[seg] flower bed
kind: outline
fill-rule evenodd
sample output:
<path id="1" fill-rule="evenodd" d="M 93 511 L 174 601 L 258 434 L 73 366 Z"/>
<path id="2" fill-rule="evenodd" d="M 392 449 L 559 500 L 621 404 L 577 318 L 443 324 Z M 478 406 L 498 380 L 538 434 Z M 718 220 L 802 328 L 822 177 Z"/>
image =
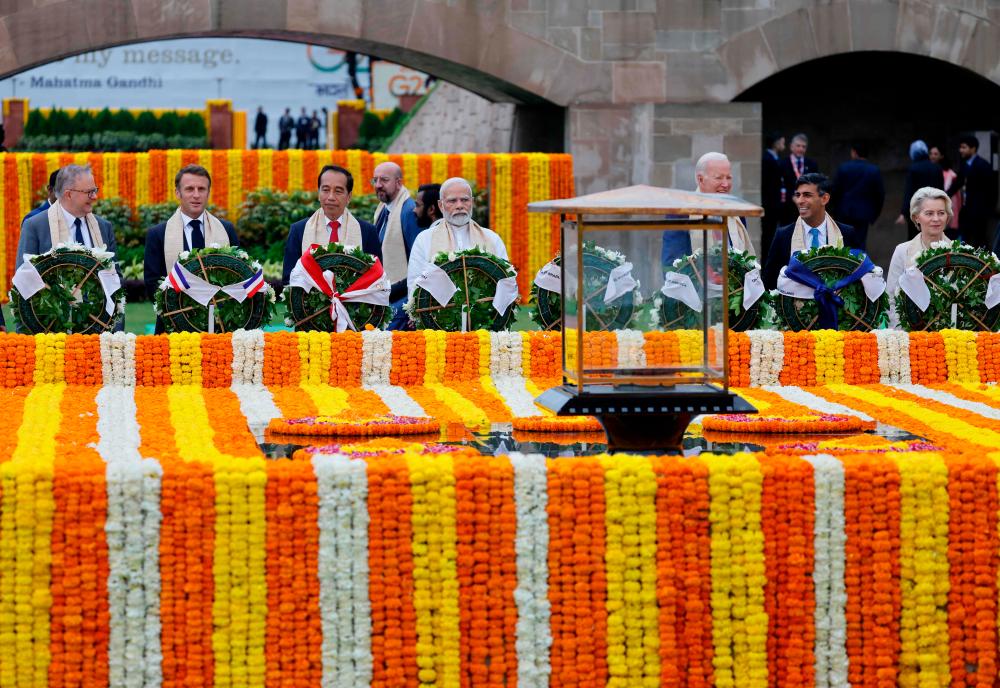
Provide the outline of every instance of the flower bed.
<path id="1" fill-rule="evenodd" d="M 66 382 L 70 384 L 196 384 L 213 387 L 262 382 L 275 386 L 296 385 L 302 381 L 351 387 L 372 379 L 398 386 L 466 381 L 505 387 L 507 377 L 519 376 L 549 384 L 561 377 L 561 338 L 557 332 L 417 332 L 272 333 L 242 332 L 223 335 L 172 334 L 167 336 L 103 335 L 99 337 L 70 335 L 0 335 L 0 386 L 11 387 L 42 382 Z M 1000 334 L 949 330 L 934 333 L 872 332 L 789 332 L 755 331 L 731 334 L 729 352 L 730 386 L 739 387 L 780 385 L 981 383 L 1000 383 Z M 652 333 L 622 332 L 589 334 L 606 362 L 624 367 L 689 363 L 701 358 L 701 338 L 692 331 Z M 533 405 L 512 400 L 514 415 L 533 415 L 517 412 Z"/>
<path id="2" fill-rule="evenodd" d="M 894 426 L 922 440 L 780 437 L 767 453 L 688 457 L 486 457 L 403 441 L 375 441 L 267 462 L 251 432 L 275 418 L 392 413 L 481 426 L 529 415 L 531 400 L 558 372 L 558 337 L 537 333 L 386 333 L 338 334 L 2 336 L 0 441 L 0 684 L 80 684 L 235 685 L 282 683 L 364 685 L 847 685 L 991 685 L 997 681 L 998 579 L 1000 575 L 1000 390 L 979 380 L 995 338 L 946 333 L 919 340 L 917 359 L 942 379 L 846 384 L 835 375 L 820 386 L 772 385 L 735 390 L 766 415 L 793 417 L 815 412 Z M 799 370 L 837 371 L 836 351 L 878 351 L 878 342 L 786 334 Z M 654 337 L 643 344 L 649 356 L 687 356 L 688 339 Z M 930 341 L 939 341 L 943 365 L 933 367 Z"/>

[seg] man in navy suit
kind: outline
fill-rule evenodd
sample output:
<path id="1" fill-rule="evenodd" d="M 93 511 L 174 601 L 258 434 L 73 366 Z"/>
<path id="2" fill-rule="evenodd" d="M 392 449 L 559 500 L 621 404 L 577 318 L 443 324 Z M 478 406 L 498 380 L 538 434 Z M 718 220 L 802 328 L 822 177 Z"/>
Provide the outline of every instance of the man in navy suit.
<path id="1" fill-rule="evenodd" d="M 761 204 L 764 209 L 765 213 L 761 220 L 762 233 L 761 240 L 761 247 L 762 257 L 766 255 L 774 236 L 784 204 L 787 200 L 787 189 L 784 185 L 780 163 L 782 154 L 785 149 L 785 137 L 773 131 L 765 136 L 765 149 L 762 155 L 761 174 Z"/>
<path id="2" fill-rule="evenodd" d="M 818 173 L 810 173 L 799 178 L 796 183 L 793 198 L 800 216 L 794 223 L 778 228 L 767 256 L 762 276 L 765 286 L 769 289 L 775 289 L 781 268 L 787 265 L 793 251 L 804 251 L 814 248 L 842 243 L 849 248 L 860 248 L 856 242 L 853 227 L 836 223 L 825 210 L 830 200 L 831 183 L 826 176 Z"/>
<path id="3" fill-rule="evenodd" d="M 924 187 L 931 187 L 945 190 L 943 171 L 940 165 L 930 159 L 927 144 L 919 139 L 912 142 L 909 148 L 909 155 L 912 161 L 906 172 L 900 213 L 896 220 L 896 224 L 906 224 L 908 228 L 908 239 L 914 238 L 919 232 L 910 215 L 910 201 L 917 190 Z"/>
<path id="4" fill-rule="evenodd" d="M 781 221 L 785 223 L 794 222 L 798 215 L 798 211 L 792 196 L 798 179 L 805 174 L 818 172 L 818 164 L 811 158 L 805 157 L 808 145 L 808 137 L 803 133 L 798 133 L 792 139 L 790 145 L 790 155 L 779 163 L 784 187 L 787 191 L 785 204 L 782 213 Z"/>
<path id="5" fill-rule="evenodd" d="M 868 154 L 868 144 L 859 140 L 851 147 L 851 160 L 842 164 L 838 169 L 834 178 L 832 192 L 837 217 L 854 228 L 855 240 L 860 248 L 865 249 L 868 229 L 879 217 L 885 200 L 885 190 L 881 173 L 876 165 L 867 160 Z"/>
<path id="6" fill-rule="evenodd" d="M 284 254 L 282 284 L 287 287 L 293 268 L 311 243 L 325 245 L 332 243 L 359 245 L 367 253 L 382 261 L 381 243 L 375 226 L 353 216 L 348 209 L 354 183 L 353 177 L 348 169 L 334 165 L 325 165 L 318 176 L 318 199 L 321 206 L 312 217 L 300 220 L 291 225 Z"/>
<path id="7" fill-rule="evenodd" d="M 958 175 L 947 192 L 950 197 L 961 189 L 963 193 L 963 202 L 959 214 L 959 234 L 962 240 L 975 247 L 987 247 L 987 225 L 997 203 L 997 180 L 990 163 L 978 155 L 978 139 L 972 135 L 965 135 L 960 138 L 959 153 L 963 162 L 957 171 Z"/>
<path id="8" fill-rule="evenodd" d="M 99 241 L 107 252 L 116 253 L 117 247 L 114 232 L 110 222 L 93 214 L 92 209 L 99 191 L 89 166 L 69 165 L 60 170 L 57 176 L 54 190 L 57 201 L 50 208 L 26 219 L 21 228 L 16 257 L 16 266 L 20 267 L 25 254 L 36 255 L 49 251 L 52 247 L 52 231 L 50 231 L 49 216 L 54 207 L 57 213 L 62 213 L 60 224 L 65 223 L 66 233 L 63 237 L 60 227 L 55 229 L 65 243 L 76 242 L 95 249 L 94 235 L 89 231 L 90 219 L 94 220 L 99 231 Z"/>

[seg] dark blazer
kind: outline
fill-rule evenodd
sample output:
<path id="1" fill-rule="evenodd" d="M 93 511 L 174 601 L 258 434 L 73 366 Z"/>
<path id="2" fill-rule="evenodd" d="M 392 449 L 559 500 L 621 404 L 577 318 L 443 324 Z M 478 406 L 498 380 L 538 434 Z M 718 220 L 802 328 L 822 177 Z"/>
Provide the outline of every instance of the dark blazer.
<path id="1" fill-rule="evenodd" d="M 931 187 L 944 190 L 944 180 L 942 168 L 928 158 L 923 158 L 913 162 L 909 167 L 905 178 L 901 212 L 904 218 L 910 219 L 910 200 L 917 190 L 924 187 Z"/>
<path id="2" fill-rule="evenodd" d="M 956 169 L 957 177 L 947 192 L 950 197 L 964 187 L 965 191 L 961 212 L 975 222 L 987 219 L 992 213 L 997 203 L 997 184 L 990 164 L 982 157 L 976 155 L 971 158 L 971 162 L 965 161 Z"/>
<path id="3" fill-rule="evenodd" d="M 49 251 L 52 247 L 47 212 L 40 212 L 25 220 L 21 228 L 16 257 L 16 267 L 22 265 L 24 253 L 36 255 Z M 110 222 L 95 215 L 102 239 L 109 252 L 117 254 L 117 246 L 114 231 Z M 117 256 L 115 262 L 117 268 Z"/>
<path id="4" fill-rule="evenodd" d="M 885 200 L 885 191 L 882 176 L 877 166 L 866 160 L 859 159 L 846 162 L 839 167 L 834 177 L 831 202 L 835 205 L 837 216 L 866 222 L 873 224 L 880 214 Z"/>
<path id="5" fill-rule="evenodd" d="M 774 289 L 781 269 L 787 265 L 790 259 L 791 252 L 790 248 L 795 222 L 777 229 L 765 262 L 762 277 L 766 289 Z M 862 248 L 857 245 L 853 226 L 837 223 L 843 237 L 845 246 L 852 248 Z"/>
<path id="6" fill-rule="evenodd" d="M 762 155 L 761 168 L 761 204 L 765 210 L 765 215 L 775 217 L 780 212 L 781 204 L 782 173 L 779 160 L 774 158 L 769 151 L 765 150 Z"/>
<path id="7" fill-rule="evenodd" d="M 144 261 L 144 269 L 143 276 L 146 293 L 152 300 L 163 279 L 167 276 L 168 268 L 165 264 L 164 253 L 164 243 L 166 222 L 154 226 L 148 229 L 145 240 Z M 239 246 L 237 234 L 232 223 L 220 218 L 221 223 L 225 229 L 231 246 Z M 185 236 L 183 240 L 183 250 L 190 250 Z"/>
<path id="8" fill-rule="evenodd" d="M 400 209 L 400 222 L 407 263 L 414 242 L 418 234 L 422 231 L 417 222 L 417 218 L 414 212 L 415 202 L 412 197 L 405 201 Z M 393 284 L 390 293 L 390 301 L 394 303 L 406 297 L 407 293 L 406 277 Z M 384 240 L 384 228 L 381 233 L 380 242 Z M 376 225 L 379 217 L 375 217 Z"/>
<path id="9" fill-rule="evenodd" d="M 283 265 L 282 285 L 287 287 L 290 277 L 290 273 L 302 255 L 302 240 L 305 226 L 309 218 L 305 218 L 291 225 L 286 243 Z M 381 244 L 378 237 L 378 233 L 373 225 L 360 219 L 355 216 L 359 223 L 362 235 L 362 248 L 365 252 L 382 260 Z"/>
<path id="10" fill-rule="evenodd" d="M 44 202 L 30 211 L 23 217 L 21 221 L 22 226 L 26 220 L 40 213 L 47 211 L 51 205 L 47 198 Z"/>
<path id="11" fill-rule="evenodd" d="M 784 158 L 778 163 L 787 193 L 788 197 L 787 202 L 791 202 L 792 195 L 795 189 L 795 183 L 799 175 L 796 172 L 790 156 Z M 804 170 L 803 174 L 816 172 L 820 171 L 814 158 L 804 157 Z"/>

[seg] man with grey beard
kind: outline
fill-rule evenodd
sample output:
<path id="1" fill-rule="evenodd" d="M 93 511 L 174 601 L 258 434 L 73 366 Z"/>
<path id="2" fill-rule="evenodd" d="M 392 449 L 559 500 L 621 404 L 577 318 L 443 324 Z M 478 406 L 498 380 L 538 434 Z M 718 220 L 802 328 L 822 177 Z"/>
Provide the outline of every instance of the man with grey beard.
<path id="1" fill-rule="evenodd" d="M 453 252 L 469 249 L 474 246 L 505 259 L 509 257 L 501 237 L 490 229 L 479 226 L 472 218 L 474 200 L 470 184 L 464 179 L 455 176 L 441 184 L 439 206 L 443 217 L 417 236 L 410 252 L 407 275 L 408 294 L 412 297 L 415 282 L 432 263 L 439 252 Z"/>

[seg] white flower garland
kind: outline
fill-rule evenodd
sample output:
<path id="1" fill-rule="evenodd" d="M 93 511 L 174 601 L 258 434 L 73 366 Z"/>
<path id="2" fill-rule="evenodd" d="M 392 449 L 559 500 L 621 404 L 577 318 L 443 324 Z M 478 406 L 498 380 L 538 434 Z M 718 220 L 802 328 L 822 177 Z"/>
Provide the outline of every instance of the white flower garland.
<path id="1" fill-rule="evenodd" d="M 105 332 L 100 335 L 100 346 L 103 384 L 107 385 L 128 386 L 135 386 L 136 379 L 135 372 L 135 335 L 131 333 L 113 333 Z"/>
<path id="2" fill-rule="evenodd" d="M 817 688 L 838 688 L 848 685 L 848 657 L 846 647 L 847 626 L 846 607 L 847 598 L 845 580 L 846 555 L 845 551 L 846 539 L 844 504 L 844 469 L 840 461 L 828 454 L 804 457 L 814 466 L 815 501 L 814 542 L 814 567 L 813 574 L 815 589 L 815 680 Z"/>
<path id="3" fill-rule="evenodd" d="M 317 481 L 319 544 L 318 559 L 322 640 L 322 685 L 349 688 L 371 684 L 373 672 L 373 660 L 371 650 L 372 618 L 369 598 L 367 476 L 365 462 L 336 455 L 315 455 L 312 461 Z"/>
<path id="4" fill-rule="evenodd" d="M 874 330 L 878 346 L 878 362 L 880 373 L 880 380 L 881 384 L 911 383 L 909 348 L 909 333 L 897 330 Z"/>
<path id="5" fill-rule="evenodd" d="M 107 464 L 107 514 L 105 529 L 108 547 L 109 573 L 108 577 L 109 627 L 108 660 L 110 685 L 142 687 L 162 685 L 162 667 L 160 601 L 159 540 L 162 515 L 160 507 L 162 469 L 154 459 L 138 462 L 117 461 Z"/>
<path id="6" fill-rule="evenodd" d="M 793 386 L 767 385 L 762 387 L 767 391 L 775 393 L 790 402 L 801 405 L 823 414 L 844 415 L 856 417 L 865 422 L 874 422 L 873 418 L 862 412 L 847 406 L 834 402 L 829 401 L 800 387 Z"/>
<path id="7" fill-rule="evenodd" d="M 540 416 L 541 412 L 534 402 L 534 395 L 528 391 L 523 373 L 523 352 L 524 340 L 520 332 L 490 332 L 490 377 L 497 392 L 515 417 Z"/>
<path id="8" fill-rule="evenodd" d="M 232 341 L 233 357 L 232 369 L 233 373 L 233 385 L 242 384 L 250 384 L 259 385 L 263 384 L 264 351 L 264 334 L 262 330 L 240 330 L 233 331 Z"/>
<path id="9" fill-rule="evenodd" d="M 752 330 L 747 333 L 750 340 L 750 387 L 756 387 L 780 384 L 780 374 L 783 368 L 784 360 L 784 338 L 782 332 L 763 330 Z"/>
<path id="10" fill-rule="evenodd" d="M 403 416 L 424 417 L 428 415 L 421 405 L 408 394 L 404 388 L 390 384 L 390 374 L 392 363 L 392 332 L 388 331 L 371 330 L 362 332 L 362 352 L 361 377 L 362 387 L 376 393 L 387 407 L 391 413 Z"/>
<path id="11" fill-rule="evenodd" d="M 516 648 L 518 664 L 517 685 L 526 688 L 547 688 L 551 674 L 550 651 L 552 640 L 550 623 L 551 610 L 548 595 L 548 557 L 549 535 L 548 527 L 546 462 L 543 456 L 514 453 L 509 456 L 514 472 L 514 491 L 517 525 L 515 540 L 517 583 L 514 596 L 518 611 L 516 635 Z"/>
<path id="12" fill-rule="evenodd" d="M 282 417 L 282 412 L 274 403 L 272 393 L 263 384 L 239 384 L 234 381 L 230 389 L 239 399 L 241 412 L 246 419 L 251 433 L 258 437 L 262 436 L 265 429 L 272 419 Z"/>
<path id="13" fill-rule="evenodd" d="M 946 392 L 921 385 L 907 384 L 897 384 L 893 386 L 914 395 L 971 412 L 992 420 L 1000 420 L 1000 410 L 983 403 L 966 400 Z"/>
<path id="14" fill-rule="evenodd" d="M 645 368 L 647 363 L 644 347 L 645 340 L 641 331 L 628 329 L 615 331 L 618 348 L 618 359 L 617 364 L 619 368 Z"/>
<path id="15" fill-rule="evenodd" d="M 392 331 L 371 330 L 362 332 L 362 348 L 361 379 L 362 385 L 388 385 L 390 371 L 392 363 Z"/>

